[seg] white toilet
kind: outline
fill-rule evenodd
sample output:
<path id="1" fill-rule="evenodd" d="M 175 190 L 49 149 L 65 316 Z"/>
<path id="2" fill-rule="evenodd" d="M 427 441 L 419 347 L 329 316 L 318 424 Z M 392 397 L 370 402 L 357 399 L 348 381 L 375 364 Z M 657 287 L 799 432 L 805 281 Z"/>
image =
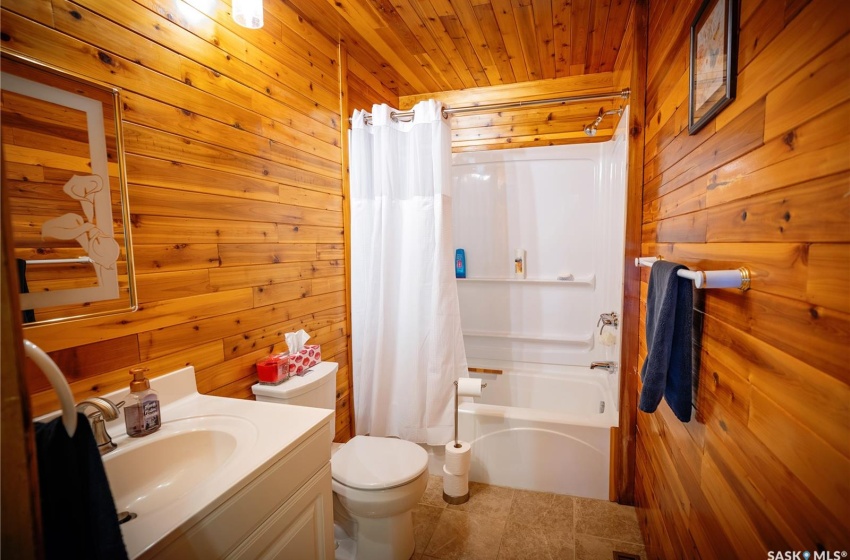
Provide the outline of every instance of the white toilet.
<path id="1" fill-rule="evenodd" d="M 413 532 L 412 511 L 424 493 L 428 479 L 428 456 L 423 448 L 413 443 L 399 439 L 364 436 L 356 436 L 343 446 L 335 444 L 331 464 L 335 524 L 356 543 L 356 560 L 408 560 L 414 552 L 415 545 Z M 302 377 L 295 377 L 277 386 L 256 384 L 252 389 L 258 401 L 335 409 L 337 363 L 321 362 Z M 334 437 L 335 415 L 331 420 L 330 444 Z M 344 555 L 338 551 L 337 559 Z"/>

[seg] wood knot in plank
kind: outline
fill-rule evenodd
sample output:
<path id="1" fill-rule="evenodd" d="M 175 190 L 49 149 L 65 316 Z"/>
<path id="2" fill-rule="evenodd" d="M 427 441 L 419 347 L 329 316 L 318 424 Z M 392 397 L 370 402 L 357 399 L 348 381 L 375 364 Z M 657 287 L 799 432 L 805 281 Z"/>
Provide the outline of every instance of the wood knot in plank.
<path id="1" fill-rule="evenodd" d="M 797 138 L 795 130 L 791 130 L 783 136 L 782 140 L 784 144 L 788 146 L 792 150 L 796 149 L 795 148 Z"/>
<path id="2" fill-rule="evenodd" d="M 113 61 L 110 56 L 105 53 L 104 52 L 99 50 L 98 53 L 98 57 L 101 62 L 108 65 L 113 65 Z"/>

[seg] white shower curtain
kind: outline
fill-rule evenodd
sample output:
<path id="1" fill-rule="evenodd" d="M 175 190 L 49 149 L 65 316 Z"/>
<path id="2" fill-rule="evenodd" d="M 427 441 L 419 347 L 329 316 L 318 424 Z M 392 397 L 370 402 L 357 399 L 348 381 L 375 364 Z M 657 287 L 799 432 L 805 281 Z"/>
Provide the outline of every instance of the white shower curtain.
<path id="1" fill-rule="evenodd" d="M 361 110 L 354 113 L 350 138 L 352 274 L 352 325 L 355 418 L 357 433 L 375 436 L 395 436 L 414 442 L 443 445 L 453 437 L 453 380 L 467 375 L 454 270 L 454 250 L 452 238 L 450 128 L 437 101 L 422 101 L 415 106 L 413 122 L 392 122 L 390 106 L 374 105 L 371 125 L 366 125 Z"/>

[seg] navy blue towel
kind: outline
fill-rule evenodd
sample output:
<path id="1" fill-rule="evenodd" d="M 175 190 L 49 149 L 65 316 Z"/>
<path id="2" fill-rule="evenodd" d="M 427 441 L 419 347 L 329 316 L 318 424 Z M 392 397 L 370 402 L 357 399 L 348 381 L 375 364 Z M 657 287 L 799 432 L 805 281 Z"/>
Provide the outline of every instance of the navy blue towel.
<path id="1" fill-rule="evenodd" d="M 29 292 L 26 276 L 26 269 L 27 267 L 26 260 L 22 259 L 16 259 L 17 271 L 19 283 L 19 292 L 24 294 Z M 34 310 L 30 309 L 22 310 L 22 322 L 26 324 L 27 323 L 35 322 L 35 317 Z"/>
<path id="2" fill-rule="evenodd" d="M 48 423 L 36 423 L 35 428 L 44 542 L 46 559 L 75 559 L 124 560 L 128 558 L 117 519 L 117 514 L 102 461 L 88 421 L 84 415 L 78 413 L 77 429 L 73 437 L 68 436 L 60 417 Z"/>
<path id="3" fill-rule="evenodd" d="M 678 277 L 677 271 L 687 267 L 667 261 L 656 261 L 651 268 L 646 309 L 646 338 L 648 354 L 641 371 L 643 384 L 638 407 L 645 412 L 654 412 L 663 396 L 678 419 L 684 422 L 690 421 L 692 405 L 692 359 L 693 288 L 691 280 Z"/>

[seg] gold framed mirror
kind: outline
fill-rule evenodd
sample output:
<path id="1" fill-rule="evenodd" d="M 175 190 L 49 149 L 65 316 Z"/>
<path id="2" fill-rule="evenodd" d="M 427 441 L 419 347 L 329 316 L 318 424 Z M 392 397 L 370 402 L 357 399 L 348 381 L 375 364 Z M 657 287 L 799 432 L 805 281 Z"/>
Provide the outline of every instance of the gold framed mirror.
<path id="1" fill-rule="evenodd" d="M 9 221 L 20 288 L 20 298 L 24 326 L 136 310 L 136 301 L 130 240 L 129 214 L 121 129 L 119 90 L 29 59 L 3 51 L 0 67 L 0 123 L 2 127 L 2 159 L 3 219 Z"/>

